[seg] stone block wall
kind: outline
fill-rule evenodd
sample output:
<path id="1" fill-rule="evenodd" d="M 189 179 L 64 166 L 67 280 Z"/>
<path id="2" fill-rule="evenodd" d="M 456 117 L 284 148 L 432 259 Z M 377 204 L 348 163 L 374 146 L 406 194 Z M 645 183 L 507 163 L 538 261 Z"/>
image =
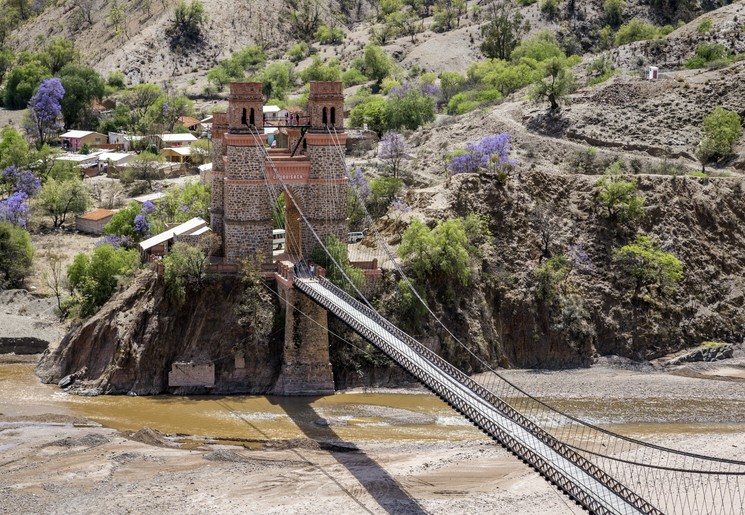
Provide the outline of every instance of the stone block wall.
<path id="1" fill-rule="evenodd" d="M 253 259 L 257 252 L 261 252 L 266 260 L 272 255 L 272 224 L 271 219 L 264 221 L 240 222 L 229 221 L 226 218 L 224 228 L 224 245 L 226 262 L 235 263 L 242 259 L 248 258 Z"/>
<path id="2" fill-rule="evenodd" d="M 189 386 L 202 386 L 211 387 L 215 385 L 215 368 L 214 363 L 203 363 L 199 364 L 191 362 L 174 362 L 168 376 L 168 387 Z"/>
<path id="3" fill-rule="evenodd" d="M 329 356 L 328 327 L 327 312 L 306 296 L 295 289 L 279 285 L 279 291 L 285 311 L 285 337 L 280 374 L 274 388 L 274 394 L 283 395 L 312 395 L 329 394 L 334 392 L 333 374 Z"/>
<path id="4" fill-rule="evenodd" d="M 339 179 L 344 178 L 346 173 L 344 165 L 344 159 L 343 154 L 345 141 L 342 142 L 341 152 L 337 146 L 329 144 L 325 145 L 319 145 L 313 144 L 313 139 L 311 135 L 307 135 L 308 143 L 306 153 L 311 163 L 311 179 L 321 178 L 322 179 Z"/>
<path id="5" fill-rule="evenodd" d="M 266 166 L 263 149 L 257 146 L 239 146 L 231 143 L 230 135 L 227 136 L 227 165 L 225 179 L 264 179 Z"/>

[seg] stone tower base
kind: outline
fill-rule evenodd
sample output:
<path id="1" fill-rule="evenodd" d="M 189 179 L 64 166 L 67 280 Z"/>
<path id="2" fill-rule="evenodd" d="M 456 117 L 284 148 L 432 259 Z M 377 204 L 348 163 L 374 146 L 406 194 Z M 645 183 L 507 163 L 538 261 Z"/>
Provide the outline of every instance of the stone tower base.
<path id="1" fill-rule="evenodd" d="M 329 355 L 328 324 L 327 312 L 298 290 L 278 284 L 279 291 L 285 311 L 285 336 L 281 371 L 272 393 L 276 395 L 320 395 L 333 394 L 335 390 Z"/>

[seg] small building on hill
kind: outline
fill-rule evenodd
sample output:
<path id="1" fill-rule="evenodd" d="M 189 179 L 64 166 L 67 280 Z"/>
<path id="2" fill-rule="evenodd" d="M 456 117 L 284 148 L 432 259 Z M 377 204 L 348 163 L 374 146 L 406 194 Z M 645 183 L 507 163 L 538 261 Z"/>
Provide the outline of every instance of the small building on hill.
<path id="1" fill-rule="evenodd" d="M 197 140 L 197 139 L 193 134 L 189 133 L 182 133 L 178 134 L 161 134 L 157 136 L 160 143 L 159 147 L 168 147 L 187 146 L 187 147 Z"/>
<path id="2" fill-rule="evenodd" d="M 76 217 L 75 221 L 76 225 L 76 229 L 81 232 L 100 235 L 104 234 L 104 228 L 109 222 L 114 215 L 116 211 L 105 209 L 97 209 Z"/>
<path id="3" fill-rule="evenodd" d="M 126 152 L 132 150 L 137 146 L 141 144 L 139 143 L 146 137 L 142 136 L 138 136 L 124 133 L 108 132 L 109 143 L 111 144 L 118 145 L 120 149 Z"/>
<path id="4" fill-rule="evenodd" d="M 160 151 L 160 155 L 162 156 L 169 162 L 181 163 L 190 162 L 191 158 L 191 148 L 187 146 L 188 147 L 177 147 L 165 148 Z"/>
<path id="5" fill-rule="evenodd" d="M 127 164 L 130 160 L 134 158 L 136 154 L 130 153 L 105 152 L 99 155 L 99 168 L 101 172 L 119 172 L 123 166 Z"/>
<path id="6" fill-rule="evenodd" d="M 59 136 L 62 143 L 62 148 L 72 152 L 78 152 L 84 146 L 95 147 L 103 144 L 107 144 L 107 136 L 97 132 L 89 131 L 73 130 L 65 133 Z"/>
<path id="7" fill-rule="evenodd" d="M 207 222 L 199 217 L 195 217 L 187 221 L 143 241 L 139 245 L 141 254 L 144 260 L 152 256 L 162 256 L 168 253 L 169 248 L 177 241 L 182 241 L 193 244 L 197 242 L 200 236 L 212 232 Z"/>

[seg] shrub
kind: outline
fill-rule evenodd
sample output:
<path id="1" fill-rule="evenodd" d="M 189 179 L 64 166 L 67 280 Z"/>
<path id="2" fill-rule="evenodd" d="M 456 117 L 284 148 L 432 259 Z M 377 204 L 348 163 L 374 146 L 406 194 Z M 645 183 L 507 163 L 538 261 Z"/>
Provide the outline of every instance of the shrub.
<path id="1" fill-rule="evenodd" d="M 33 255 L 33 249 L 29 234 L 23 229 L 6 222 L 0 221 L 0 290 L 11 288 L 18 288 L 22 286 L 26 276 L 30 273 Z"/>
<path id="2" fill-rule="evenodd" d="M 344 30 L 339 27 L 331 27 L 324 25 L 319 26 L 314 35 L 314 38 L 322 44 L 328 45 L 333 44 L 338 44 L 343 42 L 345 35 Z"/>
<path id="3" fill-rule="evenodd" d="M 406 128 L 410 130 L 414 130 L 426 123 L 434 122 L 435 116 L 435 101 L 433 96 L 427 94 L 423 89 L 415 87 L 406 87 L 409 85 L 405 85 L 400 88 L 391 88 L 391 98 L 386 102 L 386 119 L 388 128 L 395 130 L 402 128 Z"/>
<path id="4" fill-rule="evenodd" d="M 200 0 L 193 0 L 188 5 L 185 0 L 179 0 L 174 12 L 174 16 L 166 32 L 172 41 L 172 45 L 185 44 L 192 44 L 200 42 L 203 36 L 202 29 L 208 19 L 204 5 Z"/>
<path id="5" fill-rule="evenodd" d="M 614 27 L 618 27 L 621 23 L 623 12 L 626 7 L 626 2 L 623 0 L 605 0 L 603 6 L 605 19 L 608 24 Z"/>
<path id="6" fill-rule="evenodd" d="M 564 52 L 559 45 L 554 34 L 548 31 L 541 31 L 530 37 L 523 40 L 515 49 L 511 54 L 511 61 L 517 62 L 524 58 L 532 59 L 538 62 L 546 61 L 553 58 L 566 58 Z"/>
<path id="7" fill-rule="evenodd" d="M 666 295 L 674 291 L 676 285 L 683 277 L 683 265 L 679 259 L 671 253 L 663 250 L 658 239 L 654 236 L 638 235 L 633 243 L 613 250 L 613 262 L 619 271 L 619 276 L 633 287 L 632 298 L 637 299 L 643 288 L 651 295 L 657 294 Z"/>
<path id="8" fill-rule="evenodd" d="M 354 107 L 350 113 L 349 122 L 352 127 L 361 127 L 366 126 L 380 135 L 388 128 L 386 101 L 383 97 L 376 95 L 371 95 L 363 102 Z"/>
<path id="9" fill-rule="evenodd" d="M 712 20 L 709 18 L 704 18 L 699 24 L 697 28 L 697 31 L 702 34 L 704 34 L 711 31 L 712 29 Z"/>
<path id="10" fill-rule="evenodd" d="M 613 62 L 608 56 L 604 55 L 592 61 L 588 67 L 588 73 L 591 77 L 587 84 L 594 85 L 604 82 L 613 76 L 616 72 Z"/>
<path id="11" fill-rule="evenodd" d="M 725 64 L 727 59 L 729 56 L 729 52 L 723 45 L 716 43 L 705 43 L 707 42 L 697 45 L 695 55 L 686 61 L 685 66 L 688 69 L 695 69 L 716 66 L 716 63 L 721 63 Z"/>
<path id="12" fill-rule="evenodd" d="M 554 18 L 558 11 L 558 0 L 540 0 L 539 6 L 542 13 L 543 13 L 550 19 Z"/>
<path id="13" fill-rule="evenodd" d="M 90 257 L 85 254 L 78 254 L 67 270 L 67 276 L 71 287 L 77 294 L 82 316 L 88 316 L 92 314 L 110 298 L 121 281 L 130 276 L 139 267 L 140 259 L 136 250 L 116 249 L 110 245 L 103 244 L 95 247 Z"/>
<path id="14" fill-rule="evenodd" d="M 473 144 L 468 144 L 464 152 L 459 152 L 452 156 L 448 165 L 449 174 L 472 173 L 487 173 L 494 174 L 501 183 L 505 183 L 513 171 L 517 163 L 508 156 L 511 149 L 511 134 L 499 134 L 492 136 L 488 136 Z"/>
<path id="15" fill-rule="evenodd" d="M 674 30 L 672 26 L 667 25 L 663 27 L 654 26 L 645 22 L 639 18 L 633 18 L 631 21 L 621 26 L 616 33 L 614 41 L 616 46 L 619 46 L 638 41 L 662 38 Z"/>
<path id="16" fill-rule="evenodd" d="M 385 214 L 389 207 L 403 187 L 403 180 L 393 177 L 380 177 L 370 181 L 370 194 L 367 207 L 370 214 L 373 218 L 379 218 Z"/>
<path id="17" fill-rule="evenodd" d="M 351 68 L 341 74 L 341 79 L 344 83 L 344 87 L 348 87 L 364 83 L 368 81 L 368 79 L 359 69 Z"/>
<path id="18" fill-rule="evenodd" d="M 192 245 L 182 242 L 176 242 L 163 260 L 164 272 L 164 280 L 168 297 L 176 303 L 180 304 L 184 303 L 187 291 L 198 291 L 204 284 L 208 277 L 207 270 L 209 258 L 219 246 L 219 237 L 213 234 L 202 238 L 197 246 Z"/>
<path id="19" fill-rule="evenodd" d="M 612 222 L 625 222 L 634 220 L 640 218 L 644 215 L 644 198 L 637 194 L 638 190 L 636 180 L 625 181 L 619 176 L 606 173 L 603 177 L 598 180 L 596 184 L 597 191 L 596 200 L 599 206 L 606 211 L 607 218 Z"/>
<path id="20" fill-rule="evenodd" d="M 310 46 L 304 41 L 300 41 L 302 42 L 297 43 L 290 48 L 287 53 L 288 59 L 293 62 L 298 62 L 306 58 L 310 53 Z"/>

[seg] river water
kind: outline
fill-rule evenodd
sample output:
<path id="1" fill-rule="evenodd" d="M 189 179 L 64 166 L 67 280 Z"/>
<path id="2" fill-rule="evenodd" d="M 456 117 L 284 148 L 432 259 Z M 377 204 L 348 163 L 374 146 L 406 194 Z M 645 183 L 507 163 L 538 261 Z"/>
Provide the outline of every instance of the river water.
<path id="1" fill-rule="evenodd" d="M 0 364 L 0 414 L 9 417 L 38 417 L 45 414 L 80 416 L 118 430 L 137 431 L 146 426 L 168 434 L 191 435 L 247 444 L 275 439 L 311 438 L 347 441 L 430 440 L 463 441 L 485 439 L 484 435 L 435 396 L 424 392 L 420 393 L 349 393 L 316 397 L 232 396 L 109 396 L 87 397 L 68 395 L 54 385 L 42 385 L 33 373 L 33 364 Z M 557 397 L 548 400 L 554 405 L 618 432 L 637 436 L 715 432 L 728 433 L 745 433 L 745 402 L 741 399 L 721 399 L 716 403 L 687 399 L 662 401 L 653 397 L 631 403 L 612 399 L 564 399 Z"/>

